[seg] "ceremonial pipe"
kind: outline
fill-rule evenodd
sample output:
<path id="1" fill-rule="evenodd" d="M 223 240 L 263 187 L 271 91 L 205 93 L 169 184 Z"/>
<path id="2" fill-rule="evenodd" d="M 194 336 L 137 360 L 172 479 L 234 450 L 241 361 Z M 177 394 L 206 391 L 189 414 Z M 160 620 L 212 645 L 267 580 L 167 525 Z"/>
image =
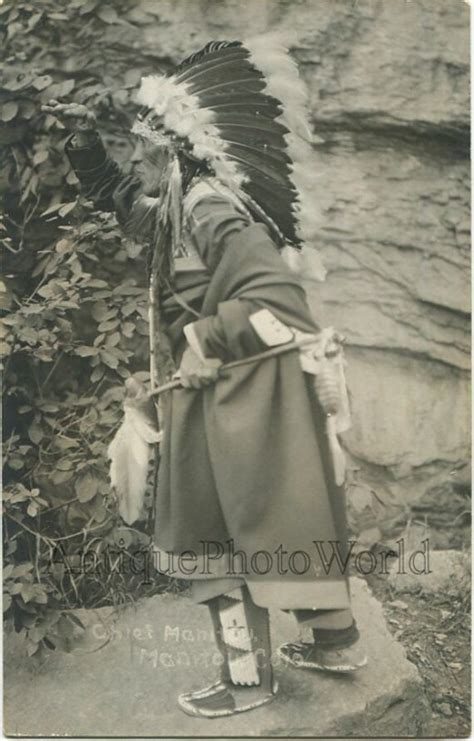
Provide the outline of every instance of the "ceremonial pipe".
<path id="1" fill-rule="evenodd" d="M 266 351 L 225 364 L 219 367 L 219 372 L 233 369 L 234 368 L 261 361 L 298 349 L 305 345 L 313 343 L 319 339 L 316 335 L 309 335 L 299 340 L 274 347 Z M 151 397 L 156 396 L 164 392 L 179 388 L 183 388 L 179 379 L 175 379 L 154 389 L 149 395 Z"/>

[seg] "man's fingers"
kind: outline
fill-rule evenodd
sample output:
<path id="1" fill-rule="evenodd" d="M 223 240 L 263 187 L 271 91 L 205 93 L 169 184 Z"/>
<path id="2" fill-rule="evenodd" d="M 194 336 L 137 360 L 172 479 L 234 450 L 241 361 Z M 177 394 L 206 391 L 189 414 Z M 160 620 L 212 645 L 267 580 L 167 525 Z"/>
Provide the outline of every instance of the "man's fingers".
<path id="1" fill-rule="evenodd" d="M 197 390 L 201 388 L 201 380 L 199 377 L 195 375 L 191 375 L 190 378 L 191 387 Z"/>
<path id="2" fill-rule="evenodd" d="M 181 384 L 184 388 L 189 389 L 193 388 L 194 389 L 200 389 L 200 380 L 196 375 L 192 374 L 181 374 L 180 381 Z"/>
<path id="3" fill-rule="evenodd" d="M 201 367 L 198 372 L 190 373 L 185 373 L 181 372 L 180 381 L 182 386 L 187 389 L 192 388 L 197 390 L 203 387 L 211 385 L 217 380 L 219 373 L 218 369 L 205 367 Z"/>
<path id="4" fill-rule="evenodd" d="M 51 100 L 42 106 L 42 109 L 46 109 L 52 112 L 59 113 L 65 113 L 71 106 L 71 104 L 64 104 L 54 100 Z"/>
<path id="5" fill-rule="evenodd" d="M 218 373 L 217 369 L 206 367 L 204 367 L 200 372 L 200 376 L 210 382 L 214 381 L 217 379 Z"/>
<path id="6" fill-rule="evenodd" d="M 212 384 L 213 383 L 213 379 L 208 377 L 202 376 L 200 378 L 201 386 L 208 386 Z"/>
<path id="7" fill-rule="evenodd" d="M 48 103 L 42 106 L 42 110 L 55 114 L 59 114 L 64 117 L 93 119 L 93 115 L 85 105 L 74 103 L 61 103 L 51 98 Z"/>
<path id="8" fill-rule="evenodd" d="M 69 107 L 65 106 L 61 110 L 55 109 L 60 112 L 62 116 L 66 117 L 75 118 L 88 118 L 89 111 L 81 106 L 73 106 Z"/>

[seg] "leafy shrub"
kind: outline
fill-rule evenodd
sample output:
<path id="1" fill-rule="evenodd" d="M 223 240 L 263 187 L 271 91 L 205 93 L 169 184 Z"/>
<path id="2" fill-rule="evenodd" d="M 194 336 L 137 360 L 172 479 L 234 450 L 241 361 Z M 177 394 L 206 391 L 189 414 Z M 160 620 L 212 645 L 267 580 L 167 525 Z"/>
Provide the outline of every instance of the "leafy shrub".
<path id="1" fill-rule="evenodd" d="M 123 70 L 122 88 L 114 86 L 101 54 L 114 52 L 98 43 L 106 26 L 119 21 L 120 2 L 111 7 L 91 0 L 60 4 L 46 0 L 33 4 L 21 1 L 0 7 L 3 47 L 7 52 L 4 80 L 0 89 L 0 142 L 3 146 L 1 187 L 5 215 L 0 227 L 4 267 L 0 298 L 3 317 L 0 337 L 4 366 L 4 616 L 25 636 L 27 652 L 36 657 L 51 648 L 69 650 L 78 622 L 72 608 L 116 604 L 156 589 L 156 582 L 143 585 L 139 575 L 116 570 L 73 568 L 82 551 L 100 558 L 113 546 L 119 554 L 148 547 L 150 522 L 136 529 L 123 527 L 109 489 L 106 455 L 107 446 L 121 420 L 124 379 L 134 372 L 147 381 L 148 349 L 147 294 L 144 265 L 138 246 L 125 240 L 112 215 L 93 211 L 93 206 L 77 196 L 77 181 L 63 153 L 67 133 L 52 116 L 41 114 L 40 106 L 52 97 L 86 103 L 96 110 L 107 143 L 123 158 L 129 144 L 116 132 L 129 126 L 133 110 L 129 95 L 139 76 L 130 60 L 137 50 L 124 49 L 120 60 L 114 59 L 115 74 Z"/>

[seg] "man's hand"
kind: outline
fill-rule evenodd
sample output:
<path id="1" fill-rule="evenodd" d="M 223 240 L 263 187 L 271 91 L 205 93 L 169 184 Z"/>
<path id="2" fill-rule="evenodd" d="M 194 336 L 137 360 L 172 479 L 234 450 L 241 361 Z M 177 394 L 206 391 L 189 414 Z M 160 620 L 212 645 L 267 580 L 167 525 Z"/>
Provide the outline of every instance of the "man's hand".
<path id="1" fill-rule="evenodd" d="M 190 346 L 185 351 L 182 358 L 179 373 L 181 384 L 186 388 L 200 389 L 213 383 L 217 380 L 219 373 L 219 369 L 222 364 L 220 360 L 210 359 L 203 362 Z"/>
<path id="2" fill-rule="evenodd" d="M 124 400 L 124 408 L 136 409 L 137 410 L 148 419 L 149 423 L 156 427 L 156 411 L 153 400 L 150 396 L 146 387 L 132 376 L 124 382 L 127 394 Z"/>
<path id="3" fill-rule="evenodd" d="M 87 106 L 75 103 L 61 103 L 51 98 L 47 104 L 41 107 L 42 111 L 53 115 L 58 118 L 67 129 L 75 131 L 80 134 L 87 134 L 96 129 L 96 118 L 93 112 L 88 109 Z"/>

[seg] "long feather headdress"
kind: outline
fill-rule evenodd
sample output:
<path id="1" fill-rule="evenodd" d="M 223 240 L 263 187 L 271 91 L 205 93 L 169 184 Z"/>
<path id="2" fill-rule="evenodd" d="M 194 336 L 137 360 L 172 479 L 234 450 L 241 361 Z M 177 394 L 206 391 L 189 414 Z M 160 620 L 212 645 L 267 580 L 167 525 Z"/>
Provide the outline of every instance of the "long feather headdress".
<path id="1" fill-rule="evenodd" d="M 254 205 L 257 214 L 265 213 L 266 223 L 275 225 L 273 232 L 281 248 L 288 244 L 298 248 L 313 241 L 318 227 L 317 212 L 308 192 L 314 190 L 316 173 L 312 145 L 312 135 L 307 112 L 307 90 L 287 49 L 296 39 L 280 33 L 272 33 L 242 42 L 212 42 L 182 62 L 172 74 L 167 76 L 152 75 L 143 79 L 137 100 L 149 110 L 146 116 L 138 119 L 132 130 L 158 144 L 167 138 L 174 149 L 181 148 L 196 160 L 204 162 L 223 184 L 239 195 L 244 195 L 248 206 Z M 322 267 L 317 260 L 315 250 L 311 249 L 312 257 L 310 271 L 320 279 L 325 276 Z"/>

